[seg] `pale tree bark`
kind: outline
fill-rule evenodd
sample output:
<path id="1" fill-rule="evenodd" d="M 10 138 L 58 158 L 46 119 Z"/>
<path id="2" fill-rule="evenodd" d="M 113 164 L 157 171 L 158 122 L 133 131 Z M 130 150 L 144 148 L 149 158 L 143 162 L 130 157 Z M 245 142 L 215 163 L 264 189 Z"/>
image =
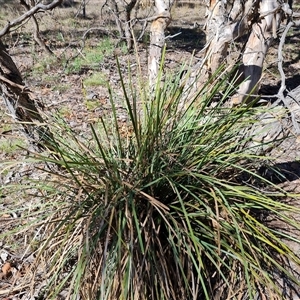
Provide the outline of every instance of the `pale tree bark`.
<path id="1" fill-rule="evenodd" d="M 224 63 L 226 63 L 228 55 L 228 45 L 236 39 L 245 34 L 245 32 L 248 28 L 251 21 L 252 14 L 251 12 L 255 10 L 256 1 L 248 0 L 247 1 L 241 0 L 228 1 L 226 0 L 209 0 L 207 3 L 207 10 L 206 14 L 207 18 L 206 27 L 206 61 L 205 65 L 209 73 L 212 74 Z"/>
<path id="2" fill-rule="evenodd" d="M 148 67 L 149 79 L 150 91 L 155 85 L 157 80 L 159 67 L 161 62 L 162 51 L 164 47 L 165 43 L 165 31 L 167 27 L 170 22 L 171 18 L 170 10 L 175 0 L 155 0 L 154 3 L 155 3 L 156 15 L 154 19 L 151 24 L 150 31 L 150 44 L 148 60 Z"/>
<path id="3" fill-rule="evenodd" d="M 262 74 L 263 64 L 267 53 L 273 39 L 277 37 L 276 33 L 279 27 L 282 17 L 282 11 L 280 8 L 280 3 L 276 0 L 262 0 L 260 3 L 260 12 L 259 21 L 253 24 L 251 33 L 246 45 L 243 55 L 243 59 L 242 72 L 244 81 L 240 85 L 238 92 L 239 93 L 232 98 L 232 104 L 235 105 L 242 103 L 247 97 L 250 101 L 249 94 L 257 92 L 259 82 Z"/>
<path id="4" fill-rule="evenodd" d="M 236 55 L 235 62 L 239 63 L 238 59 L 242 58 L 242 65 L 240 69 L 240 77 L 237 83 L 241 83 L 239 88 L 237 94 L 232 97 L 232 104 L 235 105 L 242 103 L 248 97 L 250 93 L 255 93 L 262 73 L 263 64 L 270 45 L 275 37 L 282 18 L 284 1 L 274 0 L 207 0 L 207 19 L 206 28 L 207 40 L 205 56 L 201 71 L 201 83 L 197 85 L 200 86 L 207 81 L 208 76 L 212 74 L 223 64 L 228 65 L 228 61 L 230 56 L 228 44 L 237 39 L 250 33 L 249 37 L 246 42 L 243 53 Z"/>
<path id="5" fill-rule="evenodd" d="M 238 60 L 239 56 L 237 53 L 229 53 L 229 45 L 242 36 L 246 34 L 249 29 L 255 6 L 258 1 L 252 0 L 205 0 L 206 8 L 206 14 L 205 12 L 206 22 L 204 28 L 206 35 L 206 44 L 204 48 L 204 57 L 192 68 L 191 73 L 187 81 L 187 90 L 191 97 L 206 85 L 212 75 L 223 65 L 228 65 L 229 63 L 234 63 Z"/>

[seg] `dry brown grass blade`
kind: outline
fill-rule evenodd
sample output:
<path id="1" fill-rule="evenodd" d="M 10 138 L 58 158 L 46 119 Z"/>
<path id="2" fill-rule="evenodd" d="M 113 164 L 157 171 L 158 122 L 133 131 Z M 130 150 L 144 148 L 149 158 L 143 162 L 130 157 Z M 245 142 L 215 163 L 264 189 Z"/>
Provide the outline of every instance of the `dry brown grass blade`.
<path id="1" fill-rule="evenodd" d="M 1 290 L 0 291 L 0 295 L 10 295 L 14 293 L 23 291 L 27 289 L 27 288 L 31 286 L 31 284 L 22 284 L 24 285 L 20 285 L 9 289 Z"/>

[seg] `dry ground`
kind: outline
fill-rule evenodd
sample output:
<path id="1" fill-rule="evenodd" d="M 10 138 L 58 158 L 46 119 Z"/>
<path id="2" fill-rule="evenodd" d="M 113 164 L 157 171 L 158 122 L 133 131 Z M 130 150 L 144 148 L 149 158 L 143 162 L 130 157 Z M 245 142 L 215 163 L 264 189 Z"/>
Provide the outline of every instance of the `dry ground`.
<path id="1" fill-rule="evenodd" d="M 79 5 L 72 7 L 56 9 L 52 12 L 43 13 L 38 16 L 42 35 L 48 45 L 55 52 L 55 57 L 51 57 L 36 46 L 32 40 L 30 23 L 4 38 L 12 56 L 24 77 L 26 83 L 43 104 L 47 114 L 59 114 L 80 135 L 85 135 L 88 130 L 88 125 L 93 123 L 110 109 L 107 88 L 107 82 L 116 94 L 121 94 L 120 79 L 117 69 L 116 56 L 118 57 L 122 74 L 126 80 L 129 66 L 135 83 L 138 77 L 145 81 L 147 77 L 148 32 L 146 31 L 143 38 L 137 43 L 135 51 L 127 54 L 125 45 L 116 38 L 116 31 L 112 16 L 106 10 L 101 16 L 101 7 L 98 0 L 90 0 L 87 5 L 87 19 L 82 19 Z M 186 1 L 185 5 L 173 8 L 173 18 L 168 30 L 170 37 L 167 42 L 166 68 L 174 73 L 178 72 L 184 62 L 195 62 L 200 58 L 205 39 L 202 29 L 204 24 L 204 8 L 196 1 Z M 0 265 L 2 269 L 0 276 L 0 299 L 33 299 L 28 296 L 29 286 L 8 295 L 4 292 L 23 283 L 30 284 L 24 279 L 28 274 L 34 248 L 29 241 L 34 233 L 25 231 L 23 235 L 14 236 L 11 240 L 0 241 Z M 0 110 L 0 161 L 2 165 L 0 172 L 0 184 L 9 187 L 10 183 L 21 181 L 23 177 L 42 177 L 43 173 L 33 172 L 32 167 L 27 164 L 19 164 L 15 167 L 6 168 L 5 163 L 9 161 L 20 162 L 27 152 L 18 147 L 27 148 L 27 142 L 22 136 L 19 126 L 14 124 L 3 106 Z M 0 230 L 9 230 L 15 220 L 19 218 L 24 210 L 29 210 L 40 200 L 41 192 L 34 189 L 29 193 L 16 192 L 14 200 L 5 189 L 0 195 Z M 284 52 L 285 61 L 284 65 L 287 76 L 287 88 L 291 89 L 300 84 L 299 42 L 300 36 L 300 29 L 293 29 L 289 34 Z M 277 92 L 280 82 L 276 59 L 276 49 L 279 41 L 275 42 L 266 61 L 264 76 L 261 85 L 261 92 L 265 94 L 273 94 Z M 300 151 L 297 143 L 289 141 L 273 153 L 279 157 L 278 163 L 293 163 L 295 176 L 289 179 L 293 182 L 288 182 L 288 188 L 295 188 L 299 190 L 298 184 Z M 22 12 L 14 6 L 0 4 L 0 24 L 4 24 L 8 20 Z M 117 104 L 120 123 L 126 117 L 122 113 L 122 102 Z M 87 53 L 98 47 L 93 57 L 89 58 Z M 9 277 L 3 266 L 12 268 Z M 90 29 L 84 41 L 81 37 Z M 8 261 L 13 262 L 11 266 L 5 265 Z M 142 12 L 147 16 L 148 10 Z"/>

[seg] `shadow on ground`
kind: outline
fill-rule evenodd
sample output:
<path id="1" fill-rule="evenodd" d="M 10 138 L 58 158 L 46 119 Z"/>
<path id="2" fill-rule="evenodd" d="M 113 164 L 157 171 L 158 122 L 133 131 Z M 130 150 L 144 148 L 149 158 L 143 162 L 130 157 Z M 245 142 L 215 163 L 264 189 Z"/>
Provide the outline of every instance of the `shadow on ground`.
<path id="1" fill-rule="evenodd" d="M 276 85 L 268 84 L 262 84 L 259 91 L 259 94 L 262 94 L 263 99 L 264 98 L 266 97 L 266 99 L 268 95 L 275 95 L 277 94 L 279 90 L 281 85 L 281 81 L 279 81 Z M 300 80 L 300 74 L 296 74 L 296 75 L 290 77 L 286 79 L 286 86 L 287 92 L 291 91 L 297 87 L 299 86 Z"/>
<path id="2" fill-rule="evenodd" d="M 290 161 L 292 162 L 288 162 L 278 163 L 271 166 L 266 165 L 261 167 L 258 171 L 258 174 L 267 180 L 275 184 L 278 184 L 283 183 L 289 181 L 294 181 L 300 179 L 300 161 Z"/>
<path id="3" fill-rule="evenodd" d="M 204 48 L 205 42 L 205 35 L 203 31 L 202 31 L 198 28 L 184 28 L 175 26 L 171 26 L 169 27 L 168 28 L 168 34 L 166 35 L 170 36 L 170 38 L 168 43 L 169 48 L 174 48 L 184 50 L 188 52 L 199 51 Z"/>

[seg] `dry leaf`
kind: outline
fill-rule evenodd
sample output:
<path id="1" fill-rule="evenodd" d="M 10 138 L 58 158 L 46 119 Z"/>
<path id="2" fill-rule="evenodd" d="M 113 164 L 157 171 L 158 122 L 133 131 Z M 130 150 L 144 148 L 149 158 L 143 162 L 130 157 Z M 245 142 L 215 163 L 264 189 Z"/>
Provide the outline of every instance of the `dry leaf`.
<path id="1" fill-rule="evenodd" d="M 4 276 L 8 276 L 9 274 L 10 272 L 11 274 L 11 264 L 8 262 L 6 262 L 2 267 L 2 271 L 4 275 Z"/>

